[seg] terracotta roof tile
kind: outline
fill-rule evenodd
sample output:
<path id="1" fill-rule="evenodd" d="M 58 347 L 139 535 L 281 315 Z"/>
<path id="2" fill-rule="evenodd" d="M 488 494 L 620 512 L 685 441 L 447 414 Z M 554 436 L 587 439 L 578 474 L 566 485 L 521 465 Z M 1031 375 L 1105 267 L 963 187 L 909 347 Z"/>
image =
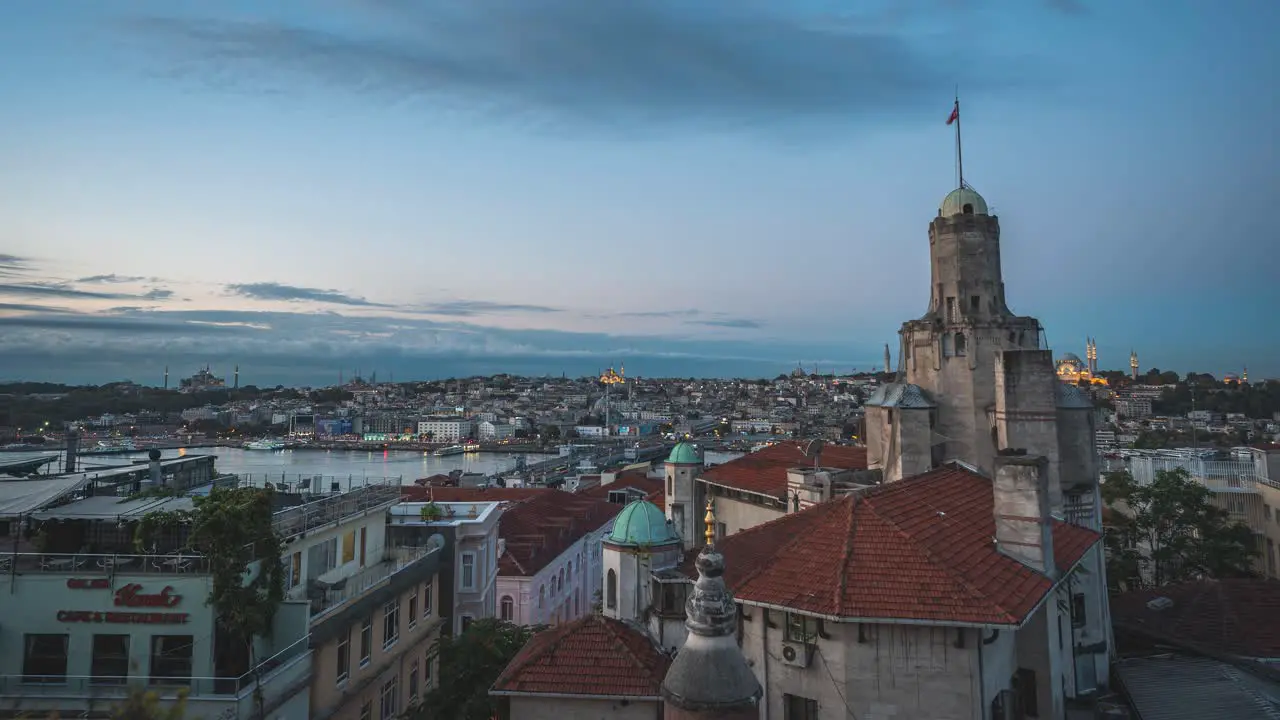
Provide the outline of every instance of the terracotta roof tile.
<path id="1" fill-rule="evenodd" d="M 1111 599 L 1112 616 L 1116 625 L 1162 637 L 1173 638 L 1210 652 L 1246 657 L 1267 658 L 1280 657 L 1280 581 L 1265 579 L 1223 579 L 1197 581 L 1120 594 Z M 1147 607 L 1147 602 L 1161 596 L 1172 599 L 1173 605 L 1160 611 Z"/>
<path id="2" fill-rule="evenodd" d="M 612 520 L 625 506 L 558 490 L 549 490 L 521 502 L 514 503 L 505 510 L 499 521 L 499 536 L 504 542 L 505 550 L 498 562 L 500 576 L 533 576 L 584 536 L 600 528 Z"/>
<path id="3" fill-rule="evenodd" d="M 788 441 L 776 444 L 704 471 L 699 478 L 715 484 L 739 490 L 777 497 L 785 497 L 787 482 L 787 470 L 799 466 L 813 464 L 813 459 L 805 456 L 802 443 Z M 828 445 L 823 448 L 818 460 L 822 466 L 843 469 L 861 470 L 867 468 L 866 449 L 861 447 Z"/>
<path id="4" fill-rule="evenodd" d="M 845 496 L 731 535 L 718 544 L 726 559 L 726 580 L 737 598 L 825 616 L 995 624 L 1019 624 L 1053 585 L 1048 578 L 997 551 L 994 544 L 993 485 L 990 479 L 957 467 L 948 467 L 874 489 L 857 498 Z M 1073 566 L 1101 536 L 1082 527 L 1054 521 L 1054 554 L 1061 571 Z M 692 578 L 691 553 L 684 566 Z"/>
<path id="5" fill-rule="evenodd" d="M 548 693 L 593 696 L 617 696 L 643 698 L 657 698 L 670 661 L 642 632 L 619 621 L 592 613 L 587 616 L 536 634 L 506 667 L 493 686 L 494 691 L 524 693 Z"/>

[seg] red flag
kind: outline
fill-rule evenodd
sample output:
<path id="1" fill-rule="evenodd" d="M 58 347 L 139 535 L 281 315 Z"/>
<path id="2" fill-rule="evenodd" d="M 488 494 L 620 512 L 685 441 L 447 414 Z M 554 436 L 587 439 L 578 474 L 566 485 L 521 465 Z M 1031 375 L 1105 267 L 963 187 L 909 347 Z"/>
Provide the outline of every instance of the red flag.
<path id="1" fill-rule="evenodd" d="M 952 124 L 958 120 L 959 116 L 959 112 L 958 101 L 949 116 L 946 122 L 948 126 Z"/>

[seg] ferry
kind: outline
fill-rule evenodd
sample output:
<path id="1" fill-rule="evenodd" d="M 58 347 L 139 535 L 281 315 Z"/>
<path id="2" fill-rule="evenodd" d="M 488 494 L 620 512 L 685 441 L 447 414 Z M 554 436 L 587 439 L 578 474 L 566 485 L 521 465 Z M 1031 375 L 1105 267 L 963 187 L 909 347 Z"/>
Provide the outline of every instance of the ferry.
<path id="1" fill-rule="evenodd" d="M 138 449 L 131 438 L 118 438 L 120 439 L 102 440 L 98 441 L 96 449 L 100 451 L 126 453 L 127 452 L 134 452 Z"/>
<path id="2" fill-rule="evenodd" d="M 467 452 L 465 445 L 451 445 L 440 448 L 434 451 L 433 455 L 441 457 L 461 454 Z"/>
<path id="3" fill-rule="evenodd" d="M 285 441 L 274 439 L 266 438 L 245 443 L 244 448 L 247 450 L 273 451 L 285 449 L 286 445 Z"/>
<path id="4" fill-rule="evenodd" d="M 474 442 L 470 442 L 465 444 L 464 444 L 463 448 L 465 453 L 476 453 L 480 452 L 481 448 L 481 444 Z"/>

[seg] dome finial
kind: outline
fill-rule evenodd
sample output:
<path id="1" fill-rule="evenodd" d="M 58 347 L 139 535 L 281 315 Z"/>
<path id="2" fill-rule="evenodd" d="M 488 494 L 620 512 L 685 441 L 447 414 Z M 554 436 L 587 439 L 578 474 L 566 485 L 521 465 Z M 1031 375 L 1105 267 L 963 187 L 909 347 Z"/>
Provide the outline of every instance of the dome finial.
<path id="1" fill-rule="evenodd" d="M 704 522 L 706 527 L 705 533 L 706 546 L 713 547 L 715 520 L 713 500 L 708 498 L 706 505 L 706 513 L 704 518 Z"/>

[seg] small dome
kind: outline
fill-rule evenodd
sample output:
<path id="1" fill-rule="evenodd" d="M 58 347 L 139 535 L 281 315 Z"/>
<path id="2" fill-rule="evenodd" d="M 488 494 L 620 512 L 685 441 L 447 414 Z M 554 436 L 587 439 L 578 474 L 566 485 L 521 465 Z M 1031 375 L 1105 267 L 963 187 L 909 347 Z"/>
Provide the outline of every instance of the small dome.
<path id="1" fill-rule="evenodd" d="M 702 464 L 703 461 L 697 449 L 693 444 L 685 442 L 679 442 L 673 449 L 665 462 L 675 464 Z"/>
<path id="2" fill-rule="evenodd" d="M 605 541 L 616 545 L 631 546 L 655 546 L 681 542 L 673 526 L 668 524 L 662 510 L 652 503 L 645 500 L 637 500 L 625 506 L 615 519 L 612 530 Z"/>
<path id="3" fill-rule="evenodd" d="M 970 187 L 965 186 L 957 189 L 948 194 L 943 200 L 939 209 L 939 216 L 948 217 L 961 214 L 967 214 L 988 215 L 988 206 L 983 197 Z"/>
<path id="4" fill-rule="evenodd" d="M 1083 361 L 1075 353 L 1067 352 L 1059 359 L 1059 364 L 1068 363 L 1079 365 L 1083 365 Z"/>

